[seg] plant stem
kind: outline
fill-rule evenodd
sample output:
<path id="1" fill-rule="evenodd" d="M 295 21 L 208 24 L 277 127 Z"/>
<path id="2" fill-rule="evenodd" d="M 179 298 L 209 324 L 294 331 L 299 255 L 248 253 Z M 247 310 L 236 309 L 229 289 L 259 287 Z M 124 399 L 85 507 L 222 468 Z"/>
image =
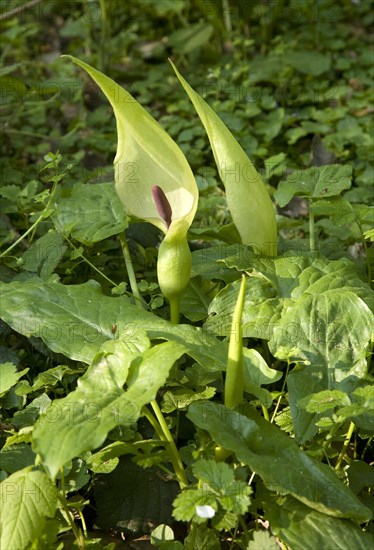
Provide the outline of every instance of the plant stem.
<path id="1" fill-rule="evenodd" d="M 286 384 L 289 371 L 290 367 L 290 363 L 288 361 L 287 368 L 281 391 L 281 392 L 278 398 L 277 403 L 274 410 L 271 418 L 270 423 L 273 423 L 274 420 L 278 410 L 282 397 L 284 394 Z"/>
<path id="2" fill-rule="evenodd" d="M 177 296 L 169 300 L 170 306 L 170 320 L 172 324 L 179 324 L 180 310 L 180 295 Z"/>
<path id="3" fill-rule="evenodd" d="M 28 230 L 24 233 L 9 247 L 4 252 L 0 254 L 0 258 L 7 255 L 10 251 L 18 245 L 27 235 L 33 231 L 34 227 L 36 227 L 42 219 L 43 215 L 41 215 Z"/>
<path id="4" fill-rule="evenodd" d="M 85 543 L 84 538 L 81 531 L 76 525 L 73 517 L 68 507 L 66 497 L 64 479 L 63 470 L 61 467 L 61 489 L 62 495 L 59 495 L 59 499 L 62 506 L 62 509 L 65 514 L 76 539 L 78 546 L 80 550 L 85 550 Z"/>
<path id="5" fill-rule="evenodd" d="M 267 409 L 261 402 L 261 406 L 264 418 L 266 419 L 264 420 L 270 421 L 269 414 Z"/>
<path id="6" fill-rule="evenodd" d="M 45 214 L 48 210 L 54 196 L 57 186 L 56 180 L 53 185 L 49 199 L 47 204 L 42 212 L 35 222 L 31 225 L 21 237 L 16 241 L 6 250 L 1 254 L 0 253 L 0 258 L 5 256 L 14 248 L 28 235 L 35 230 L 40 221 L 45 218 Z"/>
<path id="7" fill-rule="evenodd" d="M 352 436 L 354 432 L 355 426 L 354 422 L 350 422 L 350 424 L 345 440 L 338 458 L 335 466 L 335 470 L 339 470 L 339 469 L 344 458 Z"/>
<path id="8" fill-rule="evenodd" d="M 143 301 L 139 291 L 135 274 L 125 234 L 120 232 L 119 236 L 126 267 L 131 289 L 137 306 L 142 309 L 143 307 Z"/>
<path id="9" fill-rule="evenodd" d="M 311 199 L 309 202 L 309 237 L 310 251 L 313 252 L 315 251 L 315 243 L 314 222 L 313 202 Z"/>
<path id="10" fill-rule="evenodd" d="M 176 474 L 178 478 L 181 489 L 188 485 L 188 481 L 185 473 L 183 464 L 173 438 L 166 423 L 165 419 L 159 406 L 156 400 L 151 400 L 151 405 L 160 427 L 163 434 L 163 439 L 169 443 L 170 457 Z"/>
<path id="11" fill-rule="evenodd" d="M 151 401 L 151 405 L 156 416 L 157 420 L 145 405 L 142 410 L 144 415 L 153 427 L 160 440 L 168 443 L 169 456 L 175 472 L 178 478 L 181 489 L 183 489 L 188 483 L 180 456 L 174 442 L 161 411 L 156 401 Z"/>

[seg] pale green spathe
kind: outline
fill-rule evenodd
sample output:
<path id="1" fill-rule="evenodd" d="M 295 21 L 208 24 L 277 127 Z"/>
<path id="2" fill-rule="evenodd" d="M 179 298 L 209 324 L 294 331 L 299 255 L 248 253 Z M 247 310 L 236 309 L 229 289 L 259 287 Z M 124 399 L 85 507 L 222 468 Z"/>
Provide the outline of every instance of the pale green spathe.
<path id="1" fill-rule="evenodd" d="M 183 153 L 173 140 L 141 105 L 124 89 L 107 76 L 85 63 L 71 56 L 64 55 L 84 69 L 99 86 L 111 104 L 116 118 L 118 138 L 117 152 L 114 160 L 116 191 L 129 214 L 152 223 L 171 237 L 177 234 L 185 234 L 192 222 L 196 211 L 198 199 L 198 191 L 193 173 Z M 155 185 L 161 186 L 172 208 L 172 222 L 168 230 L 158 212 L 152 196 L 152 188 Z"/>
<path id="2" fill-rule="evenodd" d="M 171 62 L 174 70 L 178 78 L 192 102 L 203 124 L 208 135 L 220 177 L 225 187 L 227 203 L 235 225 L 238 230 L 243 244 L 251 245 L 256 252 L 272 256 L 277 254 L 277 234 L 275 212 L 273 205 L 261 177 L 242 148 L 225 125 L 212 109 L 190 86 Z"/>

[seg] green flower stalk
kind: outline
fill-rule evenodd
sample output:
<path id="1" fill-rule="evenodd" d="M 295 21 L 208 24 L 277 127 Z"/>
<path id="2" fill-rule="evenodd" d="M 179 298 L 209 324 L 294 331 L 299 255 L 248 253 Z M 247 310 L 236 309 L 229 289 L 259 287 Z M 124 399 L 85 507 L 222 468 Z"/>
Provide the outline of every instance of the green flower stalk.
<path id="1" fill-rule="evenodd" d="M 70 59 L 85 70 L 98 85 L 106 96 L 112 107 L 116 118 L 118 139 L 117 152 L 114 161 L 116 190 L 127 212 L 134 217 L 150 222 L 161 230 L 165 236 L 159 248 L 157 271 L 159 283 L 161 290 L 170 303 L 172 322 L 178 322 L 180 294 L 189 281 L 191 272 L 191 255 L 187 241 L 187 233 L 196 212 L 198 199 L 198 190 L 194 176 L 184 154 L 172 139 L 143 107 L 124 89 L 108 77 L 85 63 L 71 56 L 64 56 Z"/>
<path id="2" fill-rule="evenodd" d="M 245 298 L 246 278 L 243 273 L 238 296 L 233 315 L 228 355 L 228 360 L 226 374 L 224 393 L 224 402 L 225 406 L 231 409 L 243 402 L 244 382 L 243 350 L 242 335 L 242 315 Z"/>

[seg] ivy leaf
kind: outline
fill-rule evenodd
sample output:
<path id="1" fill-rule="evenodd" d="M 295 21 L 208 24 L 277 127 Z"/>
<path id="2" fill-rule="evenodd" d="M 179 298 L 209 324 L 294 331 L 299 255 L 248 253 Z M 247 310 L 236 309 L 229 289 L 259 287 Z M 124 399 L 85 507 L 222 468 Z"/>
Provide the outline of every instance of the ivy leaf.
<path id="1" fill-rule="evenodd" d="M 0 395 L 4 394 L 12 387 L 17 383 L 17 381 L 29 371 L 29 367 L 19 372 L 18 373 L 16 365 L 10 362 L 0 364 L 0 374 L 1 372 L 0 381 Z"/>
<path id="2" fill-rule="evenodd" d="M 280 182 L 274 194 L 277 203 L 282 207 L 286 206 L 295 195 L 314 199 L 339 195 L 342 191 L 350 188 L 351 184 L 352 167 L 349 165 L 324 165 L 326 166 L 314 167 L 300 171 L 296 171 L 287 177 L 287 179 Z"/>
<path id="3" fill-rule="evenodd" d="M 329 70 L 331 63 L 330 57 L 318 51 L 307 51 L 300 50 L 296 51 L 288 51 L 285 55 L 286 59 L 286 63 L 290 65 L 299 71 L 307 75 L 318 76 Z"/>

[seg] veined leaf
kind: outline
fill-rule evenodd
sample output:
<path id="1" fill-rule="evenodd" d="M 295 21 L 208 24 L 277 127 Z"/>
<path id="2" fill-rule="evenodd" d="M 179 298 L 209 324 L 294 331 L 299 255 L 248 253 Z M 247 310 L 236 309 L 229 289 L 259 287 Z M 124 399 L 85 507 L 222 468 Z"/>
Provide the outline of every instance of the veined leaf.
<path id="1" fill-rule="evenodd" d="M 27 550 L 33 541 L 42 534 L 47 517 L 53 517 L 57 506 L 57 491 L 54 484 L 49 480 L 46 474 L 40 471 L 30 471 L 30 469 L 23 469 L 11 475 L 0 483 L 1 502 L 0 515 L 0 547 L 6 549 Z"/>
<path id="2" fill-rule="evenodd" d="M 49 348 L 74 360 L 90 363 L 98 352 L 101 345 L 110 340 L 119 340 L 125 343 L 129 349 L 138 345 L 144 329 L 150 339 L 170 340 L 185 346 L 186 352 L 208 372 L 225 371 L 227 361 L 227 344 L 222 342 L 207 330 L 189 325 L 175 325 L 133 305 L 127 297 L 123 296 L 112 297 L 103 295 L 99 284 L 94 281 L 76 285 L 64 285 L 55 280 L 46 282 L 36 278 L 24 282 L 0 283 L 0 317 L 18 332 L 26 336 L 35 336 L 41 338 Z M 246 350 L 244 360 L 248 364 L 247 375 L 250 371 L 249 380 L 257 385 L 278 380 L 278 371 L 264 368 L 263 364 L 253 352 Z M 113 335 L 111 328 L 113 324 L 117 324 L 117 331 Z"/>
<path id="3" fill-rule="evenodd" d="M 265 508 L 265 517 L 269 520 L 272 531 L 292 548 L 307 550 L 314 550 L 318 548 L 334 548 L 334 550 L 347 550 L 348 548 L 358 550 L 366 550 L 372 546 L 372 538 L 370 534 L 362 531 L 356 522 L 345 519 L 335 518 L 311 509 L 300 502 L 288 496 L 279 507 L 275 502 L 269 502 Z"/>
<path id="4" fill-rule="evenodd" d="M 221 180 L 225 187 L 227 203 L 235 225 L 239 232 L 243 244 L 252 245 L 257 252 L 267 255 L 276 255 L 277 245 L 277 235 L 275 211 L 263 181 L 245 152 L 225 125 L 212 109 L 190 86 L 177 70 L 173 63 L 171 63 L 178 78 L 192 102 L 207 132 Z"/>
<path id="5" fill-rule="evenodd" d="M 94 185 L 77 183 L 68 193 L 64 190 L 56 205 L 56 209 L 52 217 L 54 223 L 61 233 L 71 235 L 75 240 L 88 245 L 100 241 L 123 231 L 127 226 L 127 217 L 122 204 L 117 195 L 113 190 L 113 185 L 110 183 L 103 183 Z"/>
<path id="6" fill-rule="evenodd" d="M 107 347 L 107 352 L 100 353 L 85 375 L 78 382 L 78 387 L 65 398 L 54 402 L 35 424 L 33 435 L 34 450 L 39 453 L 53 479 L 64 464 L 84 451 L 93 450 L 103 443 L 109 431 L 117 425 L 131 425 L 140 417 L 142 407 L 156 397 L 157 391 L 165 383 L 170 369 L 174 363 L 185 351 L 184 347 L 173 342 L 162 343 L 146 351 L 147 342 L 146 338 L 142 344 L 142 361 L 133 374 L 126 393 L 123 388 L 131 361 L 141 352 L 129 352 L 121 342 Z"/>
<path id="7" fill-rule="evenodd" d="M 236 453 L 238 460 L 246 464 L 261 477 L 268 487 L 281 493 L 290 494 L 311 508 L 334 517 L 343 517 L 366 521 L 370 519 L 371 513 L 347 487 L 342 483 L 329 466 L 318 462 L 299 449 L 294 440 L 282 432 L 275 426 L 266 421 L 251 407 L 246 408 L 246 416 L 215 403 L 202 401 L 190 405 L 187 415 L 194 424 L 200 428 L 208 431 L 217 444 Z"/>

